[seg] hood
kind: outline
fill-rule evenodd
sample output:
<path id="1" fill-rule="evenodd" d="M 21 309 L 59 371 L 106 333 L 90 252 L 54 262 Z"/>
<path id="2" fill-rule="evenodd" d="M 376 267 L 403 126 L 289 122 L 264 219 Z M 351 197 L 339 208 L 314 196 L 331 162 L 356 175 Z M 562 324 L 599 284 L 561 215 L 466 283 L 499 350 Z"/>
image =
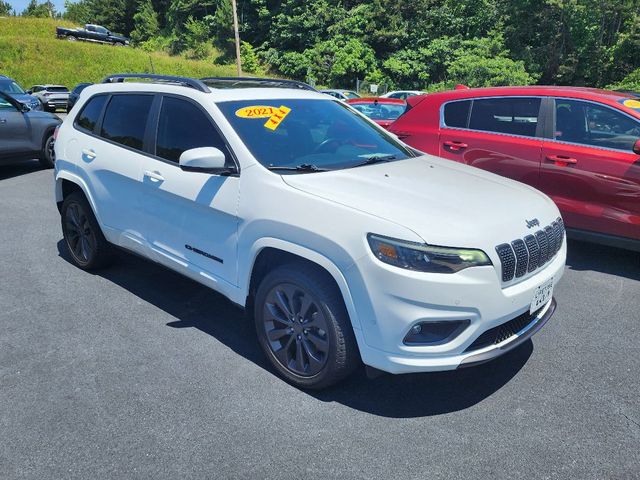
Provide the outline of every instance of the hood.
<path id="1" fill-rule="evenodd" d="M 529 230 L 525 221 L 537 218 L 542 227 L 552 223 L 559 215 L 557 207 L 545 194 L 525 185 L 469 166 L 427 155 L 416 158 L 329 172 L 283 176 L 284 181 L 290 186 L 406 227 L 432 245 L 492 249 L 497 245 L 534 233 L 536 229 Z M 378 231 L 373 233 L 386 234 Z"/>

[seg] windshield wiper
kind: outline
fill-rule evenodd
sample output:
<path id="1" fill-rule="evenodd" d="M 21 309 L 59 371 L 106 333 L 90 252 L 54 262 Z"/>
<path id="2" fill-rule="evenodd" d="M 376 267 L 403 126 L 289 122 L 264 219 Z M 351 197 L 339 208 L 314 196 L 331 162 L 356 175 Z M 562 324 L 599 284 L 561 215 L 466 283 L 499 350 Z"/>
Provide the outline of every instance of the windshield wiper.
<path id="1" fill-rule="evenodd" d="M 387 162 L 397 159 L 396 155 L 390 154 L 388 155 L 374 155 L 367 157 L 367 159 L 360 163 L 353 165 L 353 167 L 357 167 L 375 164 L 378 163 Z"/>
<path id="2" fill-rule="evenodd" d="M 321 172 L 328 171 L 330 169 L 317 167 L 316 165 L 310 164 L 303 164 L 295 166 L 267 166 L 266 168 L 273 171 L 289 171 L 310 172 Z"/>

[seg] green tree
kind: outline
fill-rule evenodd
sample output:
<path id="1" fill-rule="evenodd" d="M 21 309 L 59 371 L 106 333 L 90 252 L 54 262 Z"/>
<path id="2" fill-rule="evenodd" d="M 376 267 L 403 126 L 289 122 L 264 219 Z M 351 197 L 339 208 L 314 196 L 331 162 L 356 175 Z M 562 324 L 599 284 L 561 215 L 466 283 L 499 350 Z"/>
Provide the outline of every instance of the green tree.
<path id="1" fill-rule="evenodd" d="M 131 34 L 131 38 L 134 43 L 139 45 L 143 43 L 151 40 L 159 34 L 159 27 L 158 16 L 153 7 L 151 0 L 142 0 L 136 13 L 133 18 L 135 27 Z"/>
<path id="2" fill-rule="evenodd" d="M 31 0 L 24 11 L 22 12 L 22 16 L 36 17 L 45 18 L 49 17 L 53 18 L 56 14 L 55 7 L 51 1 L 46 1 L 42 3 L 38 3 L 37 0 Z"/>
<path id="3" fill-rule="evenodd" d="M 5 1 L 0 1 L 0 16 L 8 16 L 12 14 L 13 10 L 12 5 Z"/>

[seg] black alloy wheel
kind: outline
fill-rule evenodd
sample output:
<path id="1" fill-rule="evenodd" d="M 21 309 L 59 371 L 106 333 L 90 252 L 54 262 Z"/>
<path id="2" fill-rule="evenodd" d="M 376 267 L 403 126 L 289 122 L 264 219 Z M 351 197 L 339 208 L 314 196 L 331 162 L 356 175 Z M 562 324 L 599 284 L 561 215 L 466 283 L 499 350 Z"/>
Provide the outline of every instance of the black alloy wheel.
<path id="1" fill-rule="evenodd" d="M 104 236 L 90 206 L 81 191 L 71 193 L 64 201 L 61 210 L 61 222 L 65 243 L 73 264 L 84 270 L 94 270 L 108 265 L 113 259 L 113 249 Z"/>
<path id="2" fill-rule="evenodd" d="M 300 388 L 320 389 L 333 385 L 352 373 L 360 363 L 359 353 L 353 329 L 340 290 L 330 275 L 319 267 L 300 261 L 285 264 L 272 268 L 261 281 L 255 295 L 253 314 L 258 340 L 265 354 L 277 372 L 289 382 Z"/>
<path id="3" fill-rule="evenodd" d="M 300 286 L 288 283 L 284 283 L 276 286 L 268 292 L 264 305 L 263 324 L 270 347 L 275 357 L 281 365 L 296 374 L 305 377 L 310 377 L 319 373 L 327 362 L 329 351 L 329 342 L 327 330 L 327 320 L 317 300 Z"/>

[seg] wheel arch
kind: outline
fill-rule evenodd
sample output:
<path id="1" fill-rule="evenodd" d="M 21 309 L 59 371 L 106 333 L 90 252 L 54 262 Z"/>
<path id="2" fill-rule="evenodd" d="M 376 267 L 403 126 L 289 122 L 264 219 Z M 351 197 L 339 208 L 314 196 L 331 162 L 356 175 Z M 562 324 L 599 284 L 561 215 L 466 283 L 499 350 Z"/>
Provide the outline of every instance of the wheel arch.
<path id="1" fill-rule="evenodd" d="M 360 323 L 352 296 L 347 282 L 341 271 L 332 261 L 322 254 L 299 245 L 275 238 L 264 238 L 255 243 L 252 250 L 251 261 L 246 272 L 241 278 L 241 290 L 246 292 L 245 306 L 250 315 L 253 307 L 253 300 L 259 284 L 269 270 L 283 264 L 299 262 L 305 263 L 317 269 L 327 275 L 334 282 L 341 294 L 353 328 L 360 330 Z"/>
<path id="2" fill-rule="evenodd" d="M 89 203 L 98 222 L 102 226 L 94 200 L 85 182 L 79 177 L 69 172 L 61 171 L 56 175 L 55 192 L 56 204 L 60 212 L 61 210 L 62 204 L 65 198 L 70 194 L 76 191 L 81 192 L 85 197 Z"/>

